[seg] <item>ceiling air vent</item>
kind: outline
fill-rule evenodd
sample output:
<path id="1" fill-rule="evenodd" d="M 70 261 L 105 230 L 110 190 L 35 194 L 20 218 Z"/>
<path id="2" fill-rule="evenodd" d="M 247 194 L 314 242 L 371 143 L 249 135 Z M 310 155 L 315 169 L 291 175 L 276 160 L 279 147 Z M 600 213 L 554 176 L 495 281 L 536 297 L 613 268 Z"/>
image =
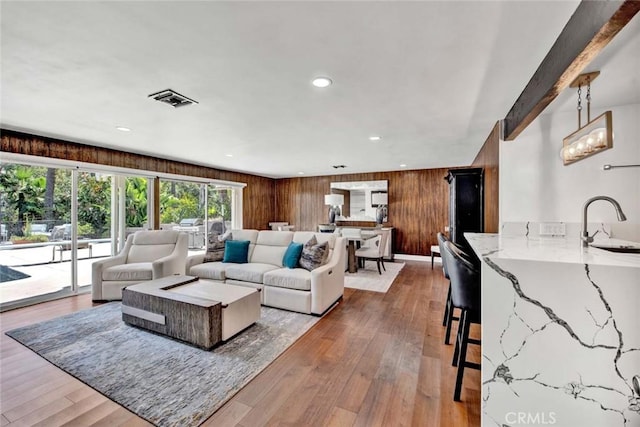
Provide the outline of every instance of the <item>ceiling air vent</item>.
<path id="1" fill-rule="evenodd" d="M 165 90 L 151 94 L 147 97 L 149 97 L 172 106 L 172 107 L 176 108 L 193 104 L 198 104 L 198 102 L 185 96 L 178 93 L 170 89 Z"/>
<path id="2" fill-rule="evenodd" d="M 344 165 L 333 165 L 332 167 L 335 169 L 345 168 L 348 166 Z"/>

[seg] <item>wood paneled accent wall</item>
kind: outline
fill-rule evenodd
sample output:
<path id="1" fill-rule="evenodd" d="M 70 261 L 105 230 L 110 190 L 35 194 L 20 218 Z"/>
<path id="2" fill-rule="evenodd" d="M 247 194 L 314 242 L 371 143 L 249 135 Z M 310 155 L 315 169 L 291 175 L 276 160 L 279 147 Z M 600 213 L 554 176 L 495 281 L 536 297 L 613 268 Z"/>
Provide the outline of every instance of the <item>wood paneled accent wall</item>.
<path id="1" fill-rule="evenodd" d="M 499 154 L 500 132 L 500 122 L 496 122 L 493 128 L 472 164 L 473 167 L 480 167 L 484 168 L 484 232 L 489 233 L 499 233 Z"/>
<path id="2" fill-rule="evenodd" d="M 0 150 L 5 152 L 81 162 L 155 172 L 207 178 L 246 183 L 247 187 L 243 190 L 243 224 L 245 228 L 266 229 L 269 221 L 273 221 L 275 180 L 254 175 L 216 169 L 144 155 L 136 154 L 105 148 L 70 142 L 61 140 L 2 129 L 2 135 L 0 139 Z"/>
<path id="3" fill-rule="evenodd" d="M 448 206 L 449 188 L 445 178 L 448 168 L 415 170 L 307 177 L 300 177 L 275 180 L 275 190 L 276 220 L 289 222 L 299 230 L 316 230 L 318 224 L 328 222 L 328 206 L 324 206 L 324 195 L 330 193 L 330 182 L 388 180 L 389 203 L 387 224 L 395 227 L 394 252 L 413 255 L 430 255 L 430 246 L 437 243 L 437 233 L 443 231 L 448 222 L 449 210 Z"/>

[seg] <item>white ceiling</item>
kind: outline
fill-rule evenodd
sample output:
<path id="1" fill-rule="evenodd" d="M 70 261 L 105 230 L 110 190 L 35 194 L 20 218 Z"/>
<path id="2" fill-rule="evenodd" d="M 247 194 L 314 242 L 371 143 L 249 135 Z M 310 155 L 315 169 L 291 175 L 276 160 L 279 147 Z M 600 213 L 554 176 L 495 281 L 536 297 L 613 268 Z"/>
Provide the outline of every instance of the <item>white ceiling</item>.
<path id="1" fill-rule="evenodd" d="M 368 2 L 212 2 L 132 1 L 124 2 L 1 2 L 1 126 L 111 148 L 272 177 L 306 176 L 392 170 L 442 167 L 470 165 L 495 122 L 505 116 L 576 8 L 579 1 Z M 169 88 L 196 100 L 200 104 L 176 109 L 148 99 L 146 95 Z M 317 75 L 329 76 L 335 83 L 325 90 L 312 87 L 309 81 Z M 382 135 L 381 142 L 368 141 L 371 135 Z M 119 132 L 117 126 L 130 127 L 132 132 Z M 330 166 L 346 164 L 348 168 L 335 170 Z"/>

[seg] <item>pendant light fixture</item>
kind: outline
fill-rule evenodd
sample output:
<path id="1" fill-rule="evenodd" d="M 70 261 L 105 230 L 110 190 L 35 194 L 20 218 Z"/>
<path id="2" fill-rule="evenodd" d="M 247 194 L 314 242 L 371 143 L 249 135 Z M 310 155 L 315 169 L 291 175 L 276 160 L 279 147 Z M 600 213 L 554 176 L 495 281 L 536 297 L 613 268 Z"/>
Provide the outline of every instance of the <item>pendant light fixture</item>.
<path id="1" fill-rule="evenodd" d="M 561 155 L 564 165 L 568 165 L 598 153 L 607 149 L 612 148 L 613 144 L 612 115 L 612 111 L 607 111 L 593 120 L 590 117 L 591 91 L 591 84 L 601 72 L 598 71 L 579 75 L 570 85 L 571 88 L 577 88 L 578 100 L 577 104 L 578 120 L 578 130 L 563 139 L 563 147 L 561 151 Z M 587 89 L 586 97 L 587 105 L 587 122 L 583 127 L 581 122 L 582 102 L 582 88 L 584 85 Z"/>

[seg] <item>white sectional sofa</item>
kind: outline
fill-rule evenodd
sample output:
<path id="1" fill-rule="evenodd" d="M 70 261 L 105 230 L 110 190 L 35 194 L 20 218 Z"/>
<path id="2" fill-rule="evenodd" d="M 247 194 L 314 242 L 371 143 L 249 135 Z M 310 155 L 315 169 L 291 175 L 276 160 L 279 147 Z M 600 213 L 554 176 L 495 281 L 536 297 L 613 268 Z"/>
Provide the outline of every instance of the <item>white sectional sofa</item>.
<path id="1" fill-rule="evenodd" d="M 321 315 L 343 296 L 344 286 L 344 268 L 346 256 L 346 244 L 344 238 L 332 234 L 297 231 L 247 230 L 232 230 L 232 240 L 250 240 L 248 259 L 249 263 L 243 264 L 216 262 L 203 263 L 204 254 L 187 257 L 186 274 L 230 284 L 253 287 L 261 290 L 261 301 L 263 305 L 310 314 Z M 330 251 L 327 263 L 311 271 L 299 267 L 292 269 L 283 267 L 283 257 L 290 242 L 305 243 L 315 235 L 318 243 L 328 242 Z"/>

